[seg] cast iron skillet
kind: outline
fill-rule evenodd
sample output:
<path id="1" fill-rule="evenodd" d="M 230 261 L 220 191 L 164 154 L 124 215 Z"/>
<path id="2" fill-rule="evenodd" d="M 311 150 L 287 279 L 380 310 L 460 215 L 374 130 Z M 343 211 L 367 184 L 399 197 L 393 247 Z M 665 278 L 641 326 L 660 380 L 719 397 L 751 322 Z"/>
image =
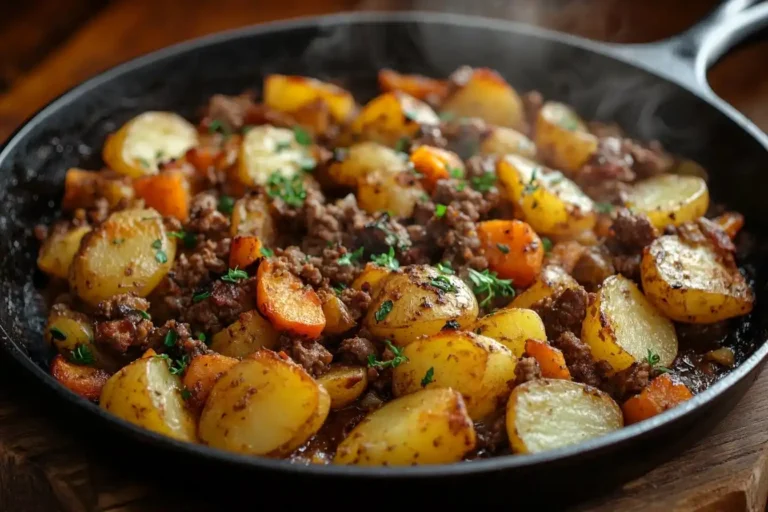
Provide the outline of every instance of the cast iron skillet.
<path id="1" fill-rule="evenodd" d="M 419 495 L 433 501 L 455 485 L 482 483 L 482 497 L 546 495 L 550 506 L 556 497 L 570 500 L 638 476 L 697 437 L 732 408 L 754 380 L 768 353 L 768 317 L 764 313 L 768 263 L 764 263 L 762 241 L 768 239 L 768 201 L 762 196 L 768 188 L 768 136 L 713 94 L 706 84 L 706 68 L 734 44 L 768 23 L 768 5 L 731 0 L 686 34 L 651 45 L 622 46 L 601 44 L 528 26 L 488 19 L 429 13 L 346 14 L 263 25 L 184 43 L 123 64 L 78 86 L 46 106 L 13 135 L 0 153 L 0 344 L 6 354 L 72 409 L 66 423 L 78 421 L 116 430 L 139 442 L 129 444 L 137 453 L 164 454 L 163 460 L 204 467 L 206 478 L 254 478 L 275 488 L 287 483 L 307 490 L 290 495 L 294 501 L 315 488 L 381 491 L 382 486 L 397 485 L 398 495 L 416 484 Z M 495 68 L 519 90 L 539 89 L 545 96 L 573 104 L 585 118 L 617 121 L 635 137 L 660 140 L 666 147 L 702 163 L 709 171 L 714 199 L 744 213 L 757 241 L 748 265 L 758 298 L 756 310 L 731 335 L 742 364 L 719 382 L 685 404 L 651 420 L 576 446 L 531 456 L 504 457 L 436 467 L 378 468 L 299 466 L 282 461 L 236 455 L 201 446 L 178 442 L 130 425 L 60 387 L 44 369 L 50 356 L 41 340 L 46 308 L 37 289 L 46 282 L 34 266 L 38 246 L 30 232 L 35 223 L 51 221 L 61 196 L 64 170 L 72 166 L 96 169 L 101 165 L 99 153 L 106 134 L 141 111 L 152 109 L 175 110 L 194 119 L 210 95 L 259 87 L 265 74 L 277 71 L 340 80 L 362 100 L 376 93 L 376 71 L 382 67 L 443 77 L 463 64 Z M 463 494 L 449 493 L 453 502 Z"/>

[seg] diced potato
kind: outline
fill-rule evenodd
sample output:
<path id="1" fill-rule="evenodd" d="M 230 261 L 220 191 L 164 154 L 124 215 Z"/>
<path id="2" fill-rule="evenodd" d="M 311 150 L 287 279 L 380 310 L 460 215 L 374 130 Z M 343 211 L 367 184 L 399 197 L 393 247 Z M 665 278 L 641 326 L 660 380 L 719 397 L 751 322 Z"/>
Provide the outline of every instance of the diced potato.
<path id="1" fill-rule="evenodd" d="M 488 137 L 484 138 L 480 146 L 480 153 L 488 155 L 496 155 L 503 156 L 509 154 L 516 154 L 532 160 L 536 158 L 536 147 L 534 143 L 522 133 L 514 129 L 500 126 L 496 126 L 491 129 Z"/>
<path id="2" fill-rule="evenodd" d="M 446 98 L 441 107 L 441 111 L 450 113 L 460 117 L 479 117 L 491 124 L 505 127 L 520 128 L 524 126 L 524 112 L 522 100 L 514 89 L 496 72 L 490 69 L 462 67 L 452 74 L 451 79 L 458 87 Z"/>
<path id="3" fill-rule="evenodd" d="M 211 349 L 225 356 L 241 358 L 257 351 L 262 348 L 273 349 L 277 347 L 279 342 L 279 334 L 268 320 L 261 316 L 257 310 L 242 312 L 237 321 L 212 336 Z"/>
<path id="4" fill-rule="evenodd" d="M 364 290 L 369 291 L 371 296 L 374 297 L 380 288 L 384 278 L 388 276 L 391 272 L 389 269 L 378 265 L 374 263 L 368 262 L 360 275 L 352 282 L 351 287 L 356 290 Z"/>
<path id="5" fill-rule="evenodd" d="M 44 335 L 46 341 L 54 345 L 59 351 L 67 353 L 75 349 L 81 345 L 92 346 L 94 337 L 93 330 L 93 324 L 90 318 L 83 313 L 71 309 L 67 306 L 63 304 L 57 304 L 50 310 Z"/>
<path id="6" fill-rule="evenodd" d="M 79 249 L 72 262 L 69 279 L 71 289 L 83 300 L 92 305 L 118 294 L 133 292 L 143 298 L 152 291 L 171 268 L 176 254 L 176 239 L 168 236 L 162 219 L 156 210 L 149 208 L 122 210 L 112 214 L 84 238 Z"/>
<path id="7" fill-rule="evenodd" d="M 421 125 L 437 125 L 440 121 L 434 111 L 426 104 L 402 92 L 387 92 L 375 98 L 365 105 L 350 127 L 352 140 L 370 140 L 394 147 L 402 137 L 413 138 Z"/>
<path id="8" fill-rule="evenodd" d="M 715 251 L 708 245 L 694 245 L 687 243 L 677 236 L 667 235 L 658 238 L 644 250 L 641 266 L 642 283 L 647 297 L 660 311 L 673 320 L 690 323 L 710 323 L 747 314 L 752 310 L 754 299 L 753 293 L 743 276 L 735 266 L 724 264 Z"/>
<path id="9" fill-rule="evenodd" d="M 330 396 L 331 404 L 331 409 L 340 409 L 352 403 L 360 397 L 367 387 L 368 383 L 367 369 L 360 366 L 333 366 L 329 371 L 318 378 L 317 382 L 323 386 Z"/>
<path id="10" fill-rule="evenodd" d="M 697 219 L 705 214 L 709 205 L 709 196 L 706 182 L 701 178 L 694 176 L 683 176 L 671 174 L 662 174 L 636 183 L 632 188 L 626 199 L 627 206 L 633 208 L 635 211 L 646 214 L 656 228 L 662 229 L 668 225 L 677 225 Z"/>
<path id="11" fill-rule="evenodd" d="M 242 184 L 249 186 L 265 185 L 272 173 L 277 172 L 284 176 L 289 178 L 299 174 L 307 167 L 314 167 L 315 163 L 311 150 L 311 146 L 305 145 L 297 141 L 294 131 L 286 128 L 279 128 L 269 125 L 260 125 L 252 128 L 244 135 L 237 164 L 237 177 Z"/>
<path id="12" fill-rule="evenodd" d="M 429 191 L 433 191 L 436 185 L 439 180 L 459 177 L 460 178 L 465 175 L 465 167 L 463 162 L 457 154 L 437 147 L 426 145 L 420 145 L 417 147 L 413 148 L 410 157 L 410 161 L 416 172 L 422 175 L 420 179 L 424 187 Z"/>
<path id="13" fill-rule="evenodd" d="M 551 265 L 543 268 L 541 273 L 530 287 L 516 296 L 508 307 L 515 308 L 529 308 L 538 302 L 559 292 L 565 289 L 574 289 L 580 286 L 576 280 L 560 267 Z"/>
<path id="14" fill-rule="evenodd" d="M 430 78 L 422 75 L 412 74 L 401 74 L 389 69 L 381 69 L 378 73 L 378 81 L 380 89 L 385 92 L 394 91 L 400 91 L 408 94 L 418 99 L 435 103 L 441 101 L 448 93 L 449 88 L 447 81 Z"/>
<path id="15" fill-rule="evenodd" d="M 108 373 L 101 369 L 90 366 L 79 365 L 69 362 L 60 354 L 57 354 L 54 358 L 51 365 L 50 373 L 55 379 L 71 391 L 80 396 L 89 400 L 94 401 L 98 400 L 105 384 L 110 377 Z"/>
<path id="16" fill-rule="evenodd" d="M 196 127 L 177 114 L 170 112 L 149 111 L 136 116 L 124 125 L 115 133 L 108 137 L 103 150 L 103 159 L 110 168 L 121 174 L 134 178 L 158 173 L 160 162 L 179 158 L 199 142 Z"/>
<path id="17" fill-rule="evenodd" d="M 595 225 L 597 218 L 592 200 L 582 192 L 576 184 L 557 171 L 546 171 L 535 162 L 516 155 L 508 155 L 499 161 L 497 171 L 500 182 L 508 198 L 520 208 L 525 220 L 539 233 L 551 235 L 573 235 L 592 229 Z"/>
<path id="18" fill-rule="evenodd" d="M 78 208 L 90 208 L 95 206 L 97 198 L 103 198 L 107 200 L 111 208 L 123 202 L 128 203 L 134 196 L 134 191 L 130 181 L 126 177 L 107 172 L 88 171 L 75 168 L 71 168 L 66 172 L 64 196 L 62 200 L 62 209 L 66 211 L 72 211 Z"/>
<path id="19" fill-rule="evenodd" d="M 579 443 L 592 438 L 598 437 L 619 429 L 623 426 L 623 419 L 621 410 L 608 394 L 584 384 L 560 379 L 536 379 L 518 386 L 514 389 L 508 401 L 506 423 L 508 435 L 513 452 L 521 454 L 537 453 Z"/>
<path id="20" fill-rule="evenodd" d="M 408 362 L 393 369 L 392 389 L 395 396 L 400 396 L 416 392 L 424 388 L 450 388 L 458 391 L 462 394 L 469 416 L 474 420 L 480 420 L 502 407 L 511 389 L 511 384 L 515 379 L 515 370 L 517 359 L 510 350 L 492 339 L 467 332 L 449 331 L 413 341 L 403 349 L 403 355 L 408 358 Z M 432 381 L 426 384 L 424 380 L 430 370 L 432 373 Z"/>
<path id="21" fill-rule="evenodd" d="M 258 237 L 264 245 L 269 246 L 274 244 L 277 232 L 268 201 L 262 196 L 249 196 L 237 200 L 234 205 L 232 213 L 232 218 L 230 228 L 230 233 L 232 236 L 241 235 L 253 235 Z"/>
<path id="22" fill-rule="evenodd" d="M 525 342 L 529 339 L 546 339 L 545 329 L 542 320 L 534 310 L 509 307 L 497 311 L 478 319 L 470 328 L 473 332 L 493 339 L 507 347 L 517 358 L 522 357 L 525 350 Z"/>
<path id="23" fill-rule="evenodd" d="M 457 462 L 476 446 L 476 437 L 472 420 L 468 415 L 460 393 L 454 390 L 443 388 L 423 390 L 395 399 L 367 416 L 360 424 L 355 427 L 338 447 L 333 463 L 369 466 L 396 466 L 420 464 L 436 464 Z"/>
<path id="24" fill-rule="evenodd" d="M 648 357 L 651 353 L 659 356 L 659 366 L 670 366 L 677 354 L 678 342 L 673 324 L 652 305 L 633 282 L 618 273 L 606 279 L 597 293 L 596 298 L 588 307 L 587 314 L 582 326 L 582 340 L 590 346 L 593 358 L 608 362 L 616 372 L 626 369 L 631 365 Z"/>
<path id="25" fill-rule="evenodd" d="M 342 160 L 332 163 L 328 168 L 328 175 L 332 181 L 340 185 L 351 187 L 356 187 L 359 181 L 369 174 L 377 170 L 395 172 L 407 170 L 407 164 L 403 154 L 376 142 L 367 141 L 352 145 Z"/>
<path id="26" fill-rule="evenodd" d="M 440 274 L 433 266 L 409 266 L 391 274 L 382 281 L 381 288 L 373 299 L 363 323 L 374 336 L 384 339 L 390 339 L 393 343 L 403 346 L 411 342 L 419 336 L 436 334 L 451 320 L 457 322 L 461 328 L 466 328 L 474 322 L 478 313 L 478 305 L 475 296 L 465 283 L 459 277 Z M 384 312 L 391 308 L 390 313 Z"/>
<path id="27" fill-rule="evenodd" d="M 209 395 L 211 390 L 218 379 L 234 366 L 239 363 L 238 359 L 217 354 L 202 354 L 192 358 L 188 365 L 183 378 L 183 384 L 189 395 L 186 403 L 197 412 L 201 410 L 205 403 Z"/>
<path id="28" fill-rule="evenodd" d="M 551 102 L 546 102 L 540 110 L 536 121 L 534 137 L 539 154 L 544 156 L 549 164 L 556 168 L 561 169 L 569 173 L 577 173 L 598 149 L 598 138 L 587 131 L 585 124 L 569 106 L 561 103 Z"/>
<path id="29" fill-rule="evenodd" d="M 201 440 L 211 446 L 238 453 L 276 457 L 285 456 L 302 444 L 318 430 L 328 415 L 330 404 L 329 394 L 302 367 L 267 350 L 260 350 L 230 369 L 218 380 L 211 391 L 200 419 L 199 432 Z"/>
<path id="30" fill-rule="evenodd" d="M 40 248 L 37 263 L 39 268 L 47 274 L 64 279 L 67 279 L 70 267 L 75 255 L 79 249 L 81 240 L 92 229 L 88 226 L 75 227 L 64 233 L 53 232 Z"/>
<path id="31" fill-rule="evenodd" d="M 321 295 L 322 307 L 323 313 L 326 319 L 326 324 L 323 332 L 329 334 L 342 334 L 350 330 L 356 325 L 356 321 L 352 317 L 347 307 L 341 299 L 334 293 L 326 293 Z"/>
<path id="32" fill-rule="evenodd" d="M 351 117 L 355 108 L 355 101 L 351 93 L 333 84 L 308 77 L 273 74 L 267 76 L 264 82 L 264 103 L 269 107 L 282 112 L 291 113 L 310 103 L 321 100 L 327 105 L 336 123 L 342 123 Z"/>
<path id="33" fill-rule="evenodd" d="M 193 442 L 197 441 L 195 419 L 187 408 L 181 395 L 181 386 L 178 376 L 171 374 L 167 360 L 159 357 L 149 357 L 136 360 L 120 370 L 107 381 L 103 388 L 100 399 L 100 407 L 127 421 L 144 428 L 176 439 Z"/>
<path id="34" fill-rule="evenodd" d="M 415 206 L 424 193 L 414 174 L 408 171 L 394 173 L 387 171 L 375 171 L 360 179 L 357 195 L 359 207 L 371 214 L 386 211 L 397 217 L 410 217 L 413 213 Z"/>

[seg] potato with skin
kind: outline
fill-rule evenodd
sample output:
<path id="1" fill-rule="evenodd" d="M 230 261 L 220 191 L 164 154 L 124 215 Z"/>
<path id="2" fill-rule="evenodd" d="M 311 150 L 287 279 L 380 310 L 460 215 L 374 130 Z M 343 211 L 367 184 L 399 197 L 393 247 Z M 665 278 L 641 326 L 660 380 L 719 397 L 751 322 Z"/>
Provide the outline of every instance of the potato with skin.
<path id="1" fill-rule="evenodd" d="M 474 323 L 478 313 L 478 303 L 473 293 L 461 279 L 452 275 L 443 275 L 434 268 L 426 265 L 412 265 L 392 273 L 384 279 L 379 290 L 368 309 L 363 325 L 376 337 L 390 340 L 397 345 L 404 346 L 420 336 L 436 334 L 443 328 L 448 321 L 454 321 L 463 329 Z"/>
<path id="2" fill-rule="evenodd" d="M 391 273 L 390 269 L 383 267 L 371 262 L 368 262 L 361 273 L 351 284 L 351 288 L 357 290 L 364 290 L 369 291 L 371 296 L 374 297 L 378 291 L 385 277 L 386 277 Z"/>
<path id="3" fill-rule="evenodd" d="M 92 320 L 85 314 L 71 309 L 66 304 L 56 304 L 51 308 L 44 333 L 44 337 L 47 342 L 52 344 L 61 352 L 67 354 L 81 345 L 92 346 L 94 337 Z"/>
<path id="4" fill-rule="evenodd" d="M 325 292 L 321 291 L 319 294 L 322 304 L 322 308 L 326 321 L 325 327 L 323 332 L 327 334 L 342 334 L 355 327 L 356 322 L 352 317 L 348 307 L 344 303 L 334 292 Z"/>
<path id="5" fill-rule="evenodd" d="M 651 304 L 633 282 L 618 273 L 605 280 L 596 295 L 596 299 L 589 304 L 586 317 L 582 325 L 581 339 L 590 346 L 593 358 L 608 362 L 615 372 L 626 369 L 634 363 L 642 361 L 651 353 L 659 356 L 659 365 L 665 367 L 670 366 L 677 355 L 678 342 L 674 325 Z"/>
<path id="6" fill-rule="evenodd" d="M 210 349 L 229 357 L 241 358 L 253 353 L 262 348 L 275 349 L 279 343 L 279 333 L 266 318 L 260 315 L 258 311 L 254 310 L 241 313 L 237 320 L 226 328 L 213 335 Z"/>
<path id="7" fill-rule="evenodd" d="M 713 248 L 706 244 L 696 245 L 688 243 L 676 235 L 667 235 L 658 238 L 644 249 L 641 265 L 641 277 L 646 296 L 663 314 L 676 321 L 690 323 L 711 323 L 747 314 L 752 310 L 754 299 L 752 291 L 737 267 L 731 263 L 726 263 Z"/>
<path id="8" fill-rule="evenodd" d="M 511 128 L 500 126 L 491 127 L 490 134 L 482 140 L 480 147 L 481 154 L 488 155 L 496 155 L 503 156 L 509 154 L 516 154 L 532 160 L 536 159 L 537 153 L 535 144 L 527 137 L 523 133 Z"/>
<path id="9" fill-rule="evenodd" d="M 263 245 L 269 246 L 274 244 L 277 232 L 268 201 L 262 196 L 238 198 L 233 207 L 230 229 L 231 236 L 244 235 L 250 235 L 257 236 Z"/>
<path id="10" fill-rule="evenodd" d="M 112 214 L 84 238 L 70 268 L 69 281 L 71 289 L 83 300 L 92 305 L 118 294 L 132 292 L 144 298 L 156 287 L 172 266 L 176 252 L 176 239 L 168 236 L 162 218 L 156 210 L 149 208 L 122 210 Z"/>
<path id="11" fill-rule="evenodd" d="M 252 128 L 244 135 L 238 158 L 236 174 L 240 183 L 247 186 L 265 185 L 272 174 L 276 172 L 287 178 L 298 175 L 308 168 L 314 168 L 315 162 L 310 145 L 306 145 L 298 141 L 293 130 L 285 128 L 278 128 L 271 125 L 260 125 Z"/>
<path id="12" fill-rule="evenodd" d="M 577 281 L 559 266 L 550 265 L 543 268 L 542 271 L 531 286 L 515 297 L 508 307 L 513 308 L 529 308 L 538 302 L 559 292 L 565 289 L 574 289 L 580 286 Z"/>
<path id="13" fill-rule="evenodd" d="M 389 171 L 393 173 L 407 170 L 407 163 L 402 154 L 391 148 L 376 142 L 368 141 L 352 145 L 340 161 L 334 161 L 328 166 L 327 175 L 336 184 L 349 187 L 357 187 L 359 181 L 374 171 Z"/>
<path id="14" fill-rule="evenodd" d="M 42 271 L 51 276 L 66 279 L 69 275 L 69 270 L 75 255 L 80 247 L 80 243 L 84 236 L 92 230 L 89 226 L 79 226 L 62 233 L 55 231 L 47 238 L 40 248 L 37 261 L 37 265 Z"/>
<path id="15" fill-rule="evenodd" d="M 362 178 L 358 184 L 357 198 L 360 208 L 372 214 L 384 211 L 390 212 L 393 216 L 406 218 L 411 216 L 417 203 L 421 200 L 424 191 L 413 173 L 409 171 L 393 173 L 389 171 L 375 171 Z"/>
<path id="16" fill-rule="evenodd" d="M 586 126 L 572 108 L 565 104 L 554 102 L 546 102 L 540 110 L 535 124 L 534 139 L 539 155 L 544 156 L 549 164 L 572 175 L 578 172 L 597 150 L 598 146 L 598 137 L 588 132 Z"/>
<path id="17" fill-rule="evenodd" d="M 340 409 L 352 403 L 359 398 L 366 389 L 368 385 L 368 375 L 367 368 L 359 366 L 353 366 L 335 365 L 327 372 L 315 380 L 324 387 L 330 396 L 331 403 L 330 407 L 335 410 Z"/>
<path id="18" fill-rule="evenodd" d="M 71 168 L 66 172 L 64 196 L 62 200 L 62 209 L 66 211 L 73 211 L 78 208 L 90 208 L 94 207 L 98 198 L 103 198 L 107 200 L 110 207 L 114 207 L 121 203 L 127 203 L 134 198 L 134 191 L 131 185 L 131 180 L 126 177 L 110 171 L 89 171 L 76 168 Z"/>
<path id="19" fill-rule="evenodd" d="M 107 372 L 101 369 L 90 366 L 75 364 L 66 360 L 60 353 L 54 357 L 51 365 L 50 372 L 55 379 L 72 392 L 89 400 L 94 401 L 98 400 L 105 384 L 108 380 L 110 376 Z"/>
<path id="20" fill-rule="evenodd" d="M 156 356 L 138 359 L 121 369 L 109 379 L 102 389 L 100 400 L 100 407 L 131 423 L 152 431 L 180 440 L 192 442 L 197 441 L 195 419 L 187 408 L 181 395 L 181 384 L 179 378 L 171 373 L 167 359 Z"/>
<path id="21" fill-rule="evenodd" d="M 636 211 L 647 215 L 654 226 L 661 229 L 669 225 L 675 226 L 697 219 L 705 214 L 709 205 L 709 195 L 706 183 L 702 178 L 694 176 L 682 176 L 671 174 L 662 174 L 636 183 L 632 187 L 626 199 L 626 205 Z"/>
<path id="22" fill-rule="evenodd" d="M 478 117 L 491 124 L 519 129 L 523 128 L 525 123 L 523 104 L 519 94 L 496 71 L 486 68 L 472 68 L 465 66 L 455 71 L 449 79 L 457 86 L 441 105 L 441 111 L 450 113 L 459 117 Z"/>
<path id="23" fill-rule="evenodd" d="M 549 235 L 574 235 L 590 230 L 595 226 L 597 219 L 593 201 L 581 191 L 576 184 L 557 171 L 548 171 L 535 162 L 517 155 L 508 155 L 498 161 L 497 168 L 498 178 L 506 196 L 518 206 L 525 220 L 539 233 Z"/>
<path id="24" fill-rule="evenodd" d="M 327 391 L 313 379 L 301 366 L 268 350 L 260 350 L 228 370 L 214 385 L 204 407 L 199 424 L 199 433 L 201 440 L 210 446 L 238 453 L 276 457 L 287 455 L 306 441 L 319 429 L 328 414 L 331 400 Z"/>
<path id="25" fill-rule="evenodd" d="M 370 466 L 394 466 L 450 463 L 459 461 L 476 446 L 476 434 L 460 393 L 452 389 L 437 388 L 421 390 L 393 400 L 370 414 L 350 432 L 338 447 L 333 462 L 339 464 Z"/>
<path id="26" fill-rule="evenodd" d="M 216 381 L 231 368 L 240 362 L 238 359 L 217 354 L 203 354 L 193 357 L 187 367 L 182 381 L 185 389 L 189 392 L 187 403 L 194 411 L 199 413 L 206 401 Z"/>
<path id="27" fill-rule="evenodd" d="M 353 141 L 372 140 L 393 148 L 402 137 L 413 138 L 421 125 L 438 125 L 440 120 L 436 113 L 426 104 L 404 93 L 396 91 L 382 94 L 365 105 L 351 125 L 349 135 Z"/>
<path id="28" fill-rule="evenodd" d="M 517 357 L 521 357 L 525 351 L 525 344 L 527 339 L 546 339 L 545 329 L 542 320 L 536 312 L 529 309 L 508 307 L 499 310 L 480 318 L 471 326 L 470 330 L 478 334 L 491 338 L 505 346 Z"/>
<path id="29" fill-rule="evenodd" d="M 511 393 L 507 406 L 506 427 L 512 450 L 516 454 L 537 453 L 579 443 L 592 438 L 598 437 L 619 429 L 623 426 L 622 411 L 609 395 L 597 389 L 581 383 L 559 379 L 536 379 L 517 386 Z"/>
<path id="30" fill-rule="evenodd" d="M 403 349 L 403 354 L 409 361 L 394 368 L 392 378 L 392 388 L 394 396 L 401 396 L 419 391 L 423 388 L 451 388 L 461 393 L 469 415 L 474 420 L 480 420 L 492 413 L 505 401 L 511 389 L 510 383 L 514 382 L 517 359 L 509 349 L 492 339 L 469 332 L 449 331 L 413 341 Z M 425 377 L 431 368 L 432 374 L 431 382 L 422 385 Z"/>
<path id="31" fill-rule="evenodd" d="M 351 117 L 355 108 L 355 101 L 351 93 L 333 84 L 309 77 L 273 74 L 267 76 L 264 82 L 264 102 L 266 106 L 285 113 L 292 113 L 311 103 L 320 100 L 326 104 L 335 122 L 342 123 Z"/>

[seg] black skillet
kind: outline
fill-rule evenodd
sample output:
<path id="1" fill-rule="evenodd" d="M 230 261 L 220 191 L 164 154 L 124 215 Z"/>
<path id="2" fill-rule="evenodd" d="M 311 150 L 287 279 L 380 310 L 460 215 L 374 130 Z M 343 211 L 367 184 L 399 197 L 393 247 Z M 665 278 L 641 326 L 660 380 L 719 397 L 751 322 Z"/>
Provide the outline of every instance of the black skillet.
<path id="1" fill-rule="evenodd" d="M 234 481 L 250 482 L 244 490 L 294 488 L 289 499 L 315 498 L 314 489 L 329 493 L 367 491 L 374 505 L 394 490 L 401 499 L 409 488 L 431 502 L 446 498 L 457 504 L 463 497 L 474 501 L 547 497 L 540 509 L 602 490 L 643 473 L 699 436 L 725 415 L 754 381 L 768 353 L 768 323 L 765 316 L 768 270 L 761 248 L 768 235 L 768 136 L 716 96 L 706 84 L 706 68 L 736 43 L 768 24 L 768 4 L 731 0 L 684 35 L 653 44 L 624 46 L 603 44 L 505 21 L 431 13 L 348 14 L 268 24 L 184 43 L 135 60 L 108 71 L 71 90 L 40 111 L 12 136 L 0 153 L 0 342 L 5 354 L 68 408 L 66 417 L 52 416 L 52 421 L 79 426 L 111 440 L 102 446 L 129 446 L 140 472 L 151 472 L 156 465 L 201 469 L 208 483 L 219 481 L 232 492 Z M 709 171 L 713 199 L 745 214 L 755 241 L 748 267 L 758 296 L 756 312 L 736 326 L 729 341 L 736 348 L 741 364 L 720 381 L 685 404 L 650 420 L 576 446 L 536 455 L 495 458 L 451 465 L 399 468 L 303 467 L 276 460 L 235 455 L 201 446 L 176 442 L 130 425 L 63 389 L 45 370 L 49 356 L 41 335 L 46 310 L 39 289 L 46 281 L 34 268 L 38 245 L 30 232 L 36 223 L 50 221 L 62 195 L 63 171 L 72 166 L 96 169 L 101 165 L 99 153 L 106 134 L 139 112 L 151 109 L 175 110 L 195 119 L 208 96 L 259 87 L 265 75 L 276 71 L 339 80 L 363 100 L 376 94 L 376 71 L 382 67 L 443 77 L 462 64 L 495 68 L 519 90 L 538 89 L 546 97 L 571 103 L 585 118 L 616 121 L 638 139 L 659 139 L 667 148 L 702 163 Z"/>

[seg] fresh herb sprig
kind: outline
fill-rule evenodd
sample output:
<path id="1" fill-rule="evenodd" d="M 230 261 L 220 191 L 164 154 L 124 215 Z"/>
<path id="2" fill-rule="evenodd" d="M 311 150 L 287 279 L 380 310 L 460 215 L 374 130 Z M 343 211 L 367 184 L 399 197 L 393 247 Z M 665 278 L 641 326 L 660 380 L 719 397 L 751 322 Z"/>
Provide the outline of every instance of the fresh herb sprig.
<path id="1" fill-rule="evenodd" d="M 403 349 L 393 345 L 390 340 L 384 340 L 384 342 L 394 355 L 393 359 L 386 361 L 377 360 L 376 355 L 370 354 L 367 359 L 368 366 L 377 369 L 396 368 L 402 364 L 409 361 L 408 357 L 403 354 Z"/>
<path id="2" fill-rule="evenodd" d="M 84 365 L 88 365 L 93 364 L 94 360 L 94 356 L 89 346 L 80 344 L 70 354 L 70 360 L 74 363 Z"/>
<path id="3" fill-rule="evenodd" d="M 484 307 L 490 303 L 496 296 L 514 297 L 515 292 L 511 280 L 498 278 L 496 273 L 492 272 L 487 269 L 480 272 L 470 268 L 469 271 L 469 278 L 476 296 L 485 295 L 485 298 L 480 302 L 480 306 Z"/>
<path id="4" fill-rule="evenodd" d="M 361 247 L 353 252 L 348 252 L 339 257 L 337 261 L 338 265 L 343 266 L 347 266 L 352 265 L 353 262 L 359 261 L 362 256 L 364 251 L 364 247 Z"/>
<path id="5" fill-rule="evenodd" d="M 388 252 L 378 255 L 371 255 L 371 261 L 376 264 L 381 266 L 392 270 L 396 270 L 400 268 L 400 264 L 395 255 L 395 251 L 394 247 L 390 246 Z"/>
<path id="6" fill-rule="evenodd" d="M 232 269 L 230 268 L 225 275 L 221 277 L 221 280 L 226 282 L 235 283 L 239 282 L 240 280 L 247 279 L 248 275 L 246 271 L 241 270 L 237 268 Z"/>
<path id="7" fill-rule="evenodd" d="M 267 194 L 272 198 L 280 198 L 288 205 L 294 207 L 300 207 L 304 202 L 307 195 L 304 186 L 302 175 L 297 175 L 290 177 L 286 177 L 280 171 L 275 171 L 269 176 L 266 186 Z"/>
<path id="8" fill-rule="evenodd" d="M 648 363 L 651 367 L 651 369 L 663 373 L 671 373 L 671 370 L 668 368 L 660 365 L 660 356 L 656 353 L 650 349 L 648 349 L 647 354 L 643 361 Z"/>

